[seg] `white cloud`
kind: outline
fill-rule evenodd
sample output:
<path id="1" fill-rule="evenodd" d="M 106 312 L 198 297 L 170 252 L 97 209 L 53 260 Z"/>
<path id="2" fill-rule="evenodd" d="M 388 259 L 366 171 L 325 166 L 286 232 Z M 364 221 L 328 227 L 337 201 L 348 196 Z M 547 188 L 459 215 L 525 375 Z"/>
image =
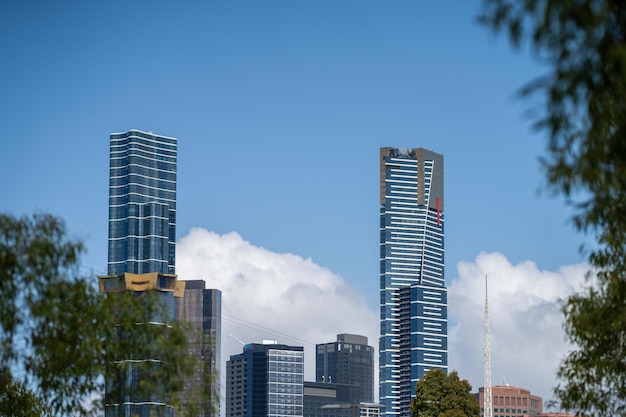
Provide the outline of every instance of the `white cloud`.
<path id="1" fill-rule="evenodd" d="M 458 276 L 449 287 L 448 301 L 449 305 L 449 368 L 458 370 L 461 377 L 469 380 L 475 390 L 483 386 L 483 370 L 485 275 L 488 275 L 492 371 L 492 384 L 497 385 L 504 383 L 530 389 L 533 394 L 540 395 L 546 400 L 552 399 L 552 387 L 556 384 L 555 373 L 557 366 L 569 348 L 565 336 L 559 301 L 583 287 L 588 266 L 584 264 L 565 266 L 555 272 L 539 270 L 533 262 L 527 261 L 512 266 L 503 254 L 496 253 L 480 253 L 474 262 L 459 262 L 458 267 Z"/>
<path id="2" fill-rule="evenodd" d="M 252 245 L 235 232 L 222 235 L 199 228 L 195 228 L 177 243 L 177 274 L 182 280 L 205 279 L 208 288 L 216 288 L 222 290 L 222 369 L 225 374 L 225 362 L 231 355 L 241 353 L 243 347 L 230 334 L 247 343 L 271 339 L 290 345 L 305 346 L 305 380 L 311 381 L 315 380 L 314 348 L 316 343 L 334 342 L 338 333 L 348 333 L 366 335 L 370 345 L 377 347 L 379 323 L 377 312 L 369 309 L 365 300 L 359 291 L 348 286 L 340 276 L 308 259 L 293 254 L 277 253 Z"/>

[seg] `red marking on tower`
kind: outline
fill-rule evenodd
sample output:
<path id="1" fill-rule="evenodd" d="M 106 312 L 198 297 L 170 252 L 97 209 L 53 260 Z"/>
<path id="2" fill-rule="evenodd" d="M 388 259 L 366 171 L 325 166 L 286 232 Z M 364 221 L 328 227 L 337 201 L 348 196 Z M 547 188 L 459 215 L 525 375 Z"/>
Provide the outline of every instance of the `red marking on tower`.
<path id="1" fill-rule="evenodd" d="M 440 198 L 438 197 L 436 197 L 436 201 L 437 217 L 437 225 L 440 225 Z"/>

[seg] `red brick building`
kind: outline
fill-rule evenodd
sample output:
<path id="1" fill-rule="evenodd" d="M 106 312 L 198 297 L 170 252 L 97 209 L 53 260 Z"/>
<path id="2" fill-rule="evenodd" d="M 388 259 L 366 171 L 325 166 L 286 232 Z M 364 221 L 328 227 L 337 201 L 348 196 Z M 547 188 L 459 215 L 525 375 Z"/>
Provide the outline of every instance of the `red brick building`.
<path id="1" fill-rule="evenodd" d="M 537 416 L 543 414 L 543 398 L 531 394 L 530 390 L 522 388 L 505 385 L 492 386 L 492 399 L 493 417 L 514 417 Z M 474 395 L 481 409 L 481 417 L 484 417 L 484 387 L 481 387 Z"/>

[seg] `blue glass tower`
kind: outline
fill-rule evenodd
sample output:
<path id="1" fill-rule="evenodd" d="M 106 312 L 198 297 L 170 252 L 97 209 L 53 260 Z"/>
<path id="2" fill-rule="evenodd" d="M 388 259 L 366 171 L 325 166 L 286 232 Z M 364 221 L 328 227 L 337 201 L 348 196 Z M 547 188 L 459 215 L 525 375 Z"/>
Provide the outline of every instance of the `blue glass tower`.
<path id="1" fill-rule="evenodd" d="M 226 387 L 226 417 L 255 417 L 259 416 L 276 417 L 301 417 L 303 413 L 303 377 L 304 359 L 302 347 L 282 345 L 274 341 L 264 341 L 263 344 L 246 344 L 243 349 L 243 353 L 231 356 L 227 364 Z"/>
<path id="2" fill-rule="evenodd" d="M 127 132 L 110 134 L 109 245 L 108 275 L 116 275 L 128 272 L 138 274 L 154 272 L 175 274 L 176 207 L 176 180 L 177 140 L 174 138 L 133 130 Z"/>
<path id="3" fill-rule="evenodd" d="M 411 149 L 400 149 L 385 147 L 380 150 L 380 290 L 381 303 L 380 312 L 381 327 L 379 352 L 380 378 L 380 403 L 385 406 L 382 410 L 386 416 L 410 416 L 410 402 L 414 395 L 416 381 L 430 368 L 440 368 L 447 371 L 447 292 L 444 280 L 444 219 L 443 188 L 443 156 L 423 148 Z"/>
<path id="4" fill-rule="evenodd" d="M 115 293 L 130 291 L 139 298 L 147 293 L 156 294 L 163 307 L 150 321 L 149 325 L 164 326 L 174 318 L 175 298 L 183 295 L 177 287 L 175 271 L 176 183 L 177 139 L 136 130 L 110 135 L 109 231 L 108 275 L 99 277 L 100 292 Z M 162 387 L 157 387 L 150 393 L 142 392 L 142 381 L 150 379 L 150 371 L 161 365 L 161 351 L 149 352 L 149 357 L 138 357 L 129 351 L 114 359 L 115 366 L 126 371 L 117 373 L 116 380 L 106 380 L 105 401 L 105 417 L 133 416 L 146 417 L 154 415 L 173 417 L 172 395 Z M 118 333 L 119 340 L 133 339 L 133 335 Z"/>

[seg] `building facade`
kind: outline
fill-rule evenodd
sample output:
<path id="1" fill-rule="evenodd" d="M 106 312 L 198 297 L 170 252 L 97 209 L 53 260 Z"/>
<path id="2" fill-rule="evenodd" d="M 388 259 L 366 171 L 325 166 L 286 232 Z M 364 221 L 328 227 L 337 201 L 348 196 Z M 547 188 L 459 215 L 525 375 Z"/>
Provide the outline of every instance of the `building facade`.
<path id="1" fill-rule="evenodd" d="M 128 304 L 123 304 L 124 298 L 119 297 L 120 315 L 124 317 L 120 326 L 115 326 L 106 343 L 115 344 L 115 349 L 110 349 L 111 356 L 107 363 L 111 370 L 107 375 L 105 382 L 104 411 L 105 417 L 149 417 L 154 416 L 173 417 L 173 397 L 162 377 L 164 368 L 169 360 L 168 352 L 163 352 L 154 341 L 167 330 L 174 314 L 174 300 L 183 296 L 183 291 L 178 282 L 176 275 L 155 272 L 139 274 L 126 273 L 118 275 L 98 276 L 100 292 L 111 294 L 129 292 L 134 297 L 140 297 L 141 305 L 146 307 L 140 311 L 128 309 Z M 122 323 L 132 323 L 131 327 L 144 324 L 151 327 L 152 331 L 135 331 Z M 142 381 L 150 381 L 149 385 L 142 384 Z M 146 302 L 151 303 L 149 308 Z"/>
<path id="2" fill-rule="evenodd" d="M 379 399 L 383 414 L 387 416 L 410 416 L 410 403 L 415 391 L 415 383 L 431 368 L 447 369 L 447 290 L 445 286 L 444 263 L 444 209 L 443 156 L 423 148 L 405 149 L 386 147 L 380 149 L 380 291 L 381 299 L 380 314 L 379 373 L 380 378 Z"/>
<path id="3" fill-rule="evenodd" d="M 99 277 L 100 292 L 107 293 L 132 292 L 136 297 L 156 296 L 159 304 L 155 316 L 148 318 L 148 325 L 164 328 L 174 318 L 175 299 L 183 296 L 175 272 L 176 184 L 177 139 L 136 130 L 110 134 L 108 275 Z M 172 394 L 159 386 L 150 393 L 143 393 L 141 381 L 158 372 L 163 352 L 144 348 L 140 357 L 133 352 L 131 343 L 127 352 L 113 358 L 117 368 L 126 370 L 117 373 L 117 377 L 106 381 L 105 400 L 105 416 L 173 416 Z M 135 339 L 132 331 L 116 332 L 117 343 L 122 344 Z"/>
<path id="4" fill-rule="evenodd" d="M 547 413 L 541 413 L 534 416 L 536 417 L 579 417 L 574 414 L 566 412 L 545 412 Z"/>
<path id="5" fill-rule="evenodd" d="M 226 417 L 278 417 L 303 416 L 303 391 L 304 353 L 302 347 L 282 345 L 274 341 L 263 341 L 263 344 L 255 343 L 245 345 L 241 354 L 231 356 L 226 366 Z"/>
<path id="6" fill-rule="evenodd" d="M 304 381 L 303 412 L 303 417 L 354 417 L 359 407 L 360 386 L 352 385 L 323 382 L 312 382 Z"/>
<path id="7" fill-rule="evenodd" d="M 530 390 L 508 385 L 500 385 L 496 386 L 492 386 L 492 397 L 493 417 L 517 417 L 538 416 L 543 415 L 543 401 L 542 397 L 532 395 Z M 481 387 L 474 395 L 481 409 L 481 417 L 484 415 L 484 387 Z"/>
<path id="8" fill-rule="evenodd" d="M 360 406 L 359 412 L 359 416 L 362 417 L 380 417 L 381 415 L 381 409 L 384 407 L 380 404 L 372 404 L 362 403 Z"/>
<path id="9" fill-rule="evenodd" d="M 189 353 L 197 365 L 193 375 L 186 380 L 181 406 L 184 416 L 186 410 L 192 408 L 196 414 L 206 417 L 213 416 L 219 416 L 219 388 L 221 356 L 220 352 L 221 342 L 221 291 L 216 289 L 206 289 L 204 280 L 191 280 L 187 281 L 179 281 L 184 288 L 184 296 L 180 298 L 175 298 L 175 318 L 190 324 L 192 331 L 188 337 Z"/>
<path id="10" fill-rule="evenodd" d="M 108 263 L 108 275 L 118 275 L 127 272 L 137 274 L 156 272 L 171 274 L 175 274 L 176 206 L 177 139 L 136 130 L 132 130 L 122 133 L 110 134 L 109 224 Z"/>
<path id="11" fill-rule="evenodd" d="M 359 395 L 355 402 L 363 402 L 372 403 L 374 399 L 374 348 L 368 345 L 368 339 L 364 336 L 349 334 L 338 334 L 336 342 L 325 343 L 316 345 L 316 381 L 321 382 L 354 385 L 359 386 Z"/>

